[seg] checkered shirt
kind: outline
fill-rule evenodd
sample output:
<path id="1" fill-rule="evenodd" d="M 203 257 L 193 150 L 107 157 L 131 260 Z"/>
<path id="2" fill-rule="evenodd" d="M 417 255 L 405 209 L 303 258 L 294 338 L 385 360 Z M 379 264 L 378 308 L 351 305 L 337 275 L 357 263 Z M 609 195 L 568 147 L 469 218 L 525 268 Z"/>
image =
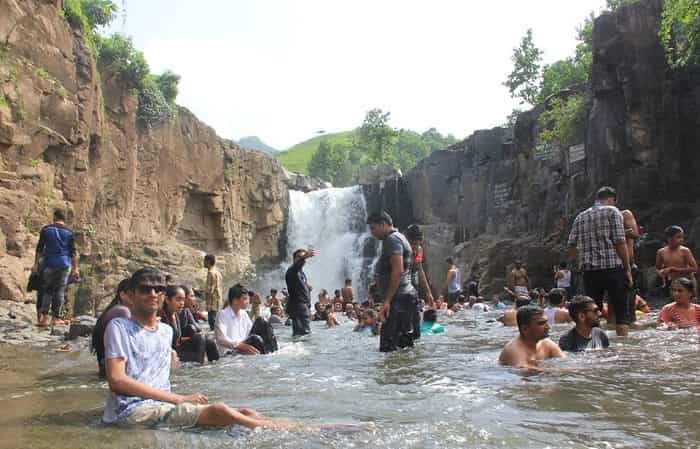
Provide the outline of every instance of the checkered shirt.
<path id="1" fill-rule="evenodd" d="M 578 215 L 574 221 L 567 245 L 577 247 L 579 256 L 579 268 L 584 271 L 598 270 L 615 268 L 623 265 L 622 261 L 615 250 L 615 245 L 626 242 L 622 215 L 616 207 L 596 204 Z"/>

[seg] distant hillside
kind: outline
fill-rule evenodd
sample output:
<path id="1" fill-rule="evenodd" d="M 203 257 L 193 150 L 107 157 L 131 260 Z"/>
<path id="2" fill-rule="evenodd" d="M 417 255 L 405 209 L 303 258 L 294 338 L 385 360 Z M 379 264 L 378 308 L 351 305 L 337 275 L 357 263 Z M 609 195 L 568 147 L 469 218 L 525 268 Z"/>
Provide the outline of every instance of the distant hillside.
<path id="1" fill-rule="evenodd" d="M 326 134 L 315 137 L 295 145 L 289 149 L 285 151 L 277 153 L 276 156 L 287 170 L 299 173 L 308 174 L 308 165 L 314 153 L 318 148 L 321 141 L 324 140 L 331 145 L 340 144 L 348 145 L 352 143 L 355 131 L 346 131 L 344 132 Z"/>
<path id="2" fill-rule="evenodd" d="M 269 154 L 274 154 L 278 153 L 278 150 L 268 145 L 262 141 L 259 137 L 255 136 L 247 136 L 239 139 L 237 143 L 243 148 L 262 151 Z"/>

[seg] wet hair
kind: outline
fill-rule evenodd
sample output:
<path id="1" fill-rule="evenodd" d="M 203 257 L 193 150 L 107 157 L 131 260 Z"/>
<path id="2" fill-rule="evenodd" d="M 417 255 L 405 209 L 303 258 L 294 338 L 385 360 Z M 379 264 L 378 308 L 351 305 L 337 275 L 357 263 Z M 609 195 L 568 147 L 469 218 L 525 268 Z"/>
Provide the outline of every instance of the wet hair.
<path id="1" fill-rule="evenodd" d="M 334 292 L 335 297 L 336 296 L 339 296 L 341 293 L 342 292 L 338 289 L 337 288 Z"/>
<path id="2" fill-rule="evenodd" d="M 554 288 L 547 294 L 547 298 L 549 303 L 553 305 L 558 305 L 562 304 L 566 295 L 566 290 L 559 288 Z"/>
<path id="3" fill-rule="evenodd" d="M 239 283 L 237 283 L 230 288 L 228 292 L 228 300 L 229 304 L 232 304 L 233 300 L 241 298 L 249 293 L 246 287 Z"/>
<path id="4" fill-rule="evenodd" d="M 428 309 L 424 311 L 423 316 L 423 321 L 430 322 L 436 322 L 437 320 L 437 314 L 435 310 L 433 309 Z"/>
<path id="5" fill-rule="evenodd" d="M 609 186 L 604 186 L 599 189 L 596 193 L 596 199 L 599 200 L 605 200 L 611 198 L 617 198 L 617 194 L 615 189 Z"/>
<path id="6" fill-rule="evenodd" d="M 680 233 L 683 233 L 684 231 L 681 227 L 676 225 L 673 225 L 668 227 L 664 230 L 667 241 L 671 239 Z"/>
<path id="7" fill-rule="evenodd" d="M 520 332 L 522 333 L 522 328 L 526 327 L 533 321 L 535 317 L 544 313 L 542 308 L 538 306 L 528 305 L 527 306 L 518 307 L 516 318 L 518 327 Z"/>
<path id="8" fill-rule="evenodd" d="M 453 265 L 454 265 L 454 259 L 451 257 L 447 257 L 445 260 L 448 264 Z"/>
<path id="9" fill-rule="evenodd" d="M 516 299 L 515 304 L 517 309 L 518 308 L 523 307 L 529 305 L 531 301 L 529 297 L 522 296 L 518 296 Z"/>
<path id="10" fill-rule="evenodd" d="M 694 293 L 695 289 L 695 285 L 694 281 L 686 277 L 683 277 L 673 280 L 671 285 L 680 287 L 692 293 Z"/>
<path id="11" fill-rule="evenodd" d="M 206 254 L 204 258 L 204 262 L 209 266 L 214 266 L 216 262 L 216 258 L 215 255 L 211 254 Z"/>
<path id="12" fill-rule="evenodd" d="M 393 218 L 385 211 L 380 212 L 375 212 L 368 216 L 367 220 L 367 224 L 371 225 L 372 224 L 388 224 L 389 226 L 393 226 Z"/>
<path id="13" fill-rule="evenodd" d="M 567 262 L 562 262 L 559 264 L 559 268 L 564 269 L 566 269 L 568 265 L 567 266 Z"/>
<path id="14" fill-rule="evenodd" d="M 121 304 L 121 299 L 120 294 L 128 290 L 130 279 L 126 278 L 121 280 L 118 284 L 114 298 L 104 310 L 98 319 L 93 329 L 91 341 L 91 351 L 97 354 L 98 360 L 103 360 L 105 355 L 104 338 L 104 334 L 106 330 L 106 325 L 105 320 L 108 311 L 114 307 Z"/>
<path id="15" fill-rule="evenodd" d="M 293 260 L 294 260 L 298 257 L 299 253 L 300 255 L 303 251 L 305 254 L 306 250 L 304 249 L 298 249 L 293 252 Z"/>
<path id="16" fill-rule="evenodd" d="M 278 293 L 277 289 L 274 289 L 274 288 L 270 290 L 271 295 L 276 295 Z"/>
<path id="17" fill-rule="evenodd" d="M 148 282 L 160 284 L 164 283 L 166 279 L 162 272 L 150 267 L 145 267 L 135 271 L 129 280 L 127 290 L 133 292 L 140 285 L 144 282 Z"/>
<path id="18" fill-rule="evenodd" d="M 409 241 L 422 241 L 424 237 L 422 231 L 419 226 L 415 224 L 409 225 L 404 234 Z"/>
<path id="19" fill-rule="evenodd" d="M 53 217 L 55 221 L 64 221 L 66 220 L 66 216 L 64 211 L 60 209 L 56 209 L 53 214 Z"/>
<path id="20" fill-rule="evenodd" d="M 586 310 L 588 304 L 595 304 L 595 301 L 591 298 L 587 296 L 583 295 L 576 295 L 571 301 L 568 306 L 569 313 L 572 320 L 576 321 L 577 317 L 577 314 L 582 312 Z"/>
<path id="21" fill-rule="evenodd" d="M 352 282 L 353 281 L 349 278 L 348 278 L 346 279 L 345 280 L 345 285 L 350 285 Z"/>

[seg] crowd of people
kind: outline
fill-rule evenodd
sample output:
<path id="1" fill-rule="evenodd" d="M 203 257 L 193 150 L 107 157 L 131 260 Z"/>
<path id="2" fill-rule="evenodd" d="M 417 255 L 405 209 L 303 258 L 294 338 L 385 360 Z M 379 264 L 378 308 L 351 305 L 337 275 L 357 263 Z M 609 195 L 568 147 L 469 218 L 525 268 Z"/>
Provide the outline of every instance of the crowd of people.
<path id="1" fill-rule="evenodd" d="M 599 325 L 603 316 L 620 337 L 627 335 L 637 316 L 651 312 L 647 304 L 634 289 L 634 241 L 641 233 L 632 212 L 618 210 L 615 190 L 606 186 L 598 191 L 595 204 L 576 216 L 568 241 L 570 260 L 552 268 L 552 289 L 532 288 L 526 265 L 515 260 L 502 293 L 487 299 L 482 296 L 477 276 L 473 272 L 465 281 L 453 257 L 445 260 L 445 276 L 438 289 L 432 289 L 424 268 L 423 233 L 418 225 L 410 225 L 403 234 L 394 227 L 391 216 L 383 211 L 369 216 L 367 222 L 373 237 L 382 243 L 366 298 L 358 298 L 349 278 L 330 295 L 328 289 L 320 288 L 312 308 L 312 287 L 303 267 L 317 254 L 313 249 L 296 249 L 285 275 L 285 289 L 272 289 L 266 298 L 239 283 L 229 288 L 224 296 L 223 277 L 211 253 L 202 260 L 208 276 L 201 292 L 186 282 L 179 282 L 152 268 L 143 268 L 119 283 L 114 298 L 100 316 L 94 330 L 91 345 L 97 357 L 100 375 L 107 379 L 111 391 L 102 421 L 130 425 L 209 426 L 243 425 L 252 427 L 299 428 L 299 423 L 267 418 L 248 408 L 233 409 L 223 404 L 210 404 L 204 394 L 180 395 L 171 392 L 169 370 L 182 362 L 208 363 L 229 355 L 253 355 L 274 353 L 278 348 L 276 333 L 289 327 L 294 339 L 311 334 L 311 321 L 321 321 L 328 330 L 344 323 L 356 333 L 379 337 L 379 351 L 387 352 L 410 347 L 421 337 L 447 332 L 437 319 L 469 310 L 474 313 L 497 312 L 502 325 L 517 328 L 517 335 L 506 344 L 498 359 L 502 364 L 518 368 L 539 369 L 541 360 L 565 357 L 565 353 L 607 348 L 611 342 Z M 673 225 L 666 230 L 667 244 L 657 252 L 656 270 L 671 300 L 658 314 L 658 327 L 671 330 L 700 326 L 700 307 L 694 304 L 697 264 L 690 250 L 683 245 L 684 235 L 682 228 Z M 43 283 L 37 307 L 39 325 L 47 324 L 49 311 L 56 320 L 59 307 L 69 276 L 79 276 L 72 234 L 65 226 L 65 217 L 58 211 L 53 224 L 43 229 L 37 252 L 37 270 Z M 551 326 L 573 324 L 556 343 L 548 337 Z M 578 277 L 584 285 L 574 285 Z"/>

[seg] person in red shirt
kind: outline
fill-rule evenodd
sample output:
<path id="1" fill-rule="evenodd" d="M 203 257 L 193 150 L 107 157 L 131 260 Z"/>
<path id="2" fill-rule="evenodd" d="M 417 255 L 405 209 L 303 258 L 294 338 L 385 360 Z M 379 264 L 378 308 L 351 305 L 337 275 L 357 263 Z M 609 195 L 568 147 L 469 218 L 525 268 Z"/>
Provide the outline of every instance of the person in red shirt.
<path id="1" fill-rule="evenodd" d="M 660 328 L 671 330 L 695 327 L 700 328 L 700 307 L 692 302 L 695 289 L 694 282 L 687 278 L 683 277 L 674 280 L 671 285 L 671 292 L 674 302 L 670 303 L 663 307 L 659 315 L 658 320 L 660 324 Z"/>

